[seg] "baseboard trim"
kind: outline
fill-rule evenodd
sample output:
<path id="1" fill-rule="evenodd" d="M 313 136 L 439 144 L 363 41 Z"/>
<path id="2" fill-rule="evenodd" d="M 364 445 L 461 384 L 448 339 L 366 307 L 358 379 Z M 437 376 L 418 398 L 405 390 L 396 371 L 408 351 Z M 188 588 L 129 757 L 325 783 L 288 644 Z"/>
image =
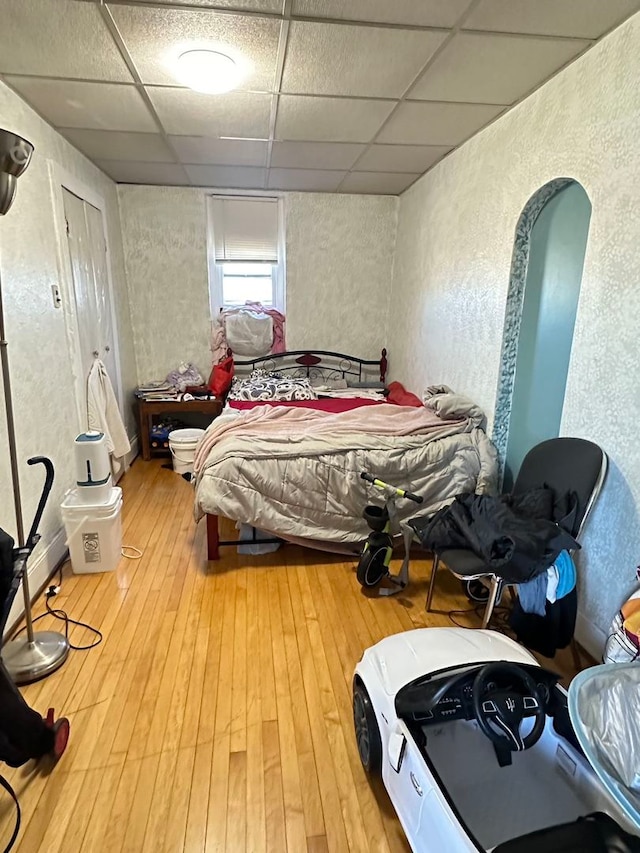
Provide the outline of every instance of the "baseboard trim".
<path id="1" fill-rule="evenodd" d="M 66 559 L 68 554 L 65 530 L 61 527 L 48 544 L 36 558 L 30 561 L 28 568 L 29 587 L 32 603 L 36 601 L 42 593 L 51 577 Z M 3 640 L 10 637 L 15 631 L 24 616 L 24 598 L 21 586 L 18 591 L 7 620 L 7 627 L 4 633 Z"/>
<path id="2" fill-rule="evenodd" d="M 577 642 L 597 661 L 601 662 L 607 638 L 605 632 L 596 625 L 579 610 L 577 616 L 575 634 Z"/>
<path id="3" fill-rule="evenodd" d="M 130 440 L 130 444 L 131 448 L 129 452 L 126 457 L 126 463 L 127 469 L 139 453 L 139 435 L 135 434 Z"/>
<path id="4" fill-rule="evenodd" d="M 128 470 L 135 459 L 139 454 L 139 435 L 135 434 L 134 436 L 130 438 L 130 450 L 125 457 L 124 472 L 128 471 Z"/>

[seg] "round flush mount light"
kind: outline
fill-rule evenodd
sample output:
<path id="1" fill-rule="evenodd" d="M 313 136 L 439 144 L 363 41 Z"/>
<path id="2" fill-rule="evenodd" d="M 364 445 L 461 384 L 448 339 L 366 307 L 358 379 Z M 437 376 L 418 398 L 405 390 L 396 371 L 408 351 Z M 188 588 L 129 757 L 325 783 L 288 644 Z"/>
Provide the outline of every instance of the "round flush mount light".
<path id="1" fill-rule="evenodd" d="M 204 49 L 193 49 L 182 53 L 177 60 L 177 75 L 184 84 L 195 91 L 210 94 L 218 94 L 228 92 L 238 85 L 243 75 L 241 68 L 235 60 L 226 54 L 216 50 Z"/>

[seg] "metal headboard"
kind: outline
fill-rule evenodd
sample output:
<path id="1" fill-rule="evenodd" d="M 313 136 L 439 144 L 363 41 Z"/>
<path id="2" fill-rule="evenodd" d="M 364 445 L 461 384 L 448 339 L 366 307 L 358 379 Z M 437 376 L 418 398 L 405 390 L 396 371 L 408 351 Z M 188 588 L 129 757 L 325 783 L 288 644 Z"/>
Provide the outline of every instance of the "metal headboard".
<path id="1" fill-rule="evenodd" d="M 387 349 L 382 348 L 380 360 L 368 360 L 345 354 L 319 350 L 301 350 L 269 355 L 247 360 L 234 360 L 236 375 L 245 375 L 258 368 L 284 373 L 296 378 L 307 378 L 311 380 L 323 379 L 327 381 L 350 378 L 353 382 L 378 381 L 385 382 L 387 370 Z"/>

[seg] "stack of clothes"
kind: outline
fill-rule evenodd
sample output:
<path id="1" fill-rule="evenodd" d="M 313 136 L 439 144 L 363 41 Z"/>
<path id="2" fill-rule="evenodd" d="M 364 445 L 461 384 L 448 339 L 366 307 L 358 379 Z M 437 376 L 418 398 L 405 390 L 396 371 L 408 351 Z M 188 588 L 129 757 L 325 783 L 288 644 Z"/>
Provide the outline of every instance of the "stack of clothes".
<path id="1" fill-rule="evenodd" d="M 453 549 L 470 550 L 482 561 L 487 571 L 518 587 L 518 598 L 509 620 L 519 641 L 551 658 L 557 649 L 568 645 L 573 635 L 577 613 L 576 572 L 569 552 L 580 547 L 574 537 L 578 507 L 577 495 L 572 492 L 557 496 L 552 489 L 544 486 L 519 493 L 499 496 L 468 494 L 457 496 L 453 502 L 430 518 L 418 517 L 410 522 L 425 549 L 439 553 Z"/>

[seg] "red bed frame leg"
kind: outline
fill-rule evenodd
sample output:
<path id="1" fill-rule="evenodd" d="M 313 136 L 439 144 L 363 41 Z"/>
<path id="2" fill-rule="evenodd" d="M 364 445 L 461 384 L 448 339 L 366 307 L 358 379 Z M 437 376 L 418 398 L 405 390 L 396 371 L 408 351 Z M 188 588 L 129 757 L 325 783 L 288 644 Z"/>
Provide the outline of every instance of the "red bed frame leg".
<path id="1" fill-rule="evenodd" d="M 219 548 L 218 515 L 206 514 L 207 536 L 207 559 L 210 561 L 216 561 L 220 559 Z"/>

